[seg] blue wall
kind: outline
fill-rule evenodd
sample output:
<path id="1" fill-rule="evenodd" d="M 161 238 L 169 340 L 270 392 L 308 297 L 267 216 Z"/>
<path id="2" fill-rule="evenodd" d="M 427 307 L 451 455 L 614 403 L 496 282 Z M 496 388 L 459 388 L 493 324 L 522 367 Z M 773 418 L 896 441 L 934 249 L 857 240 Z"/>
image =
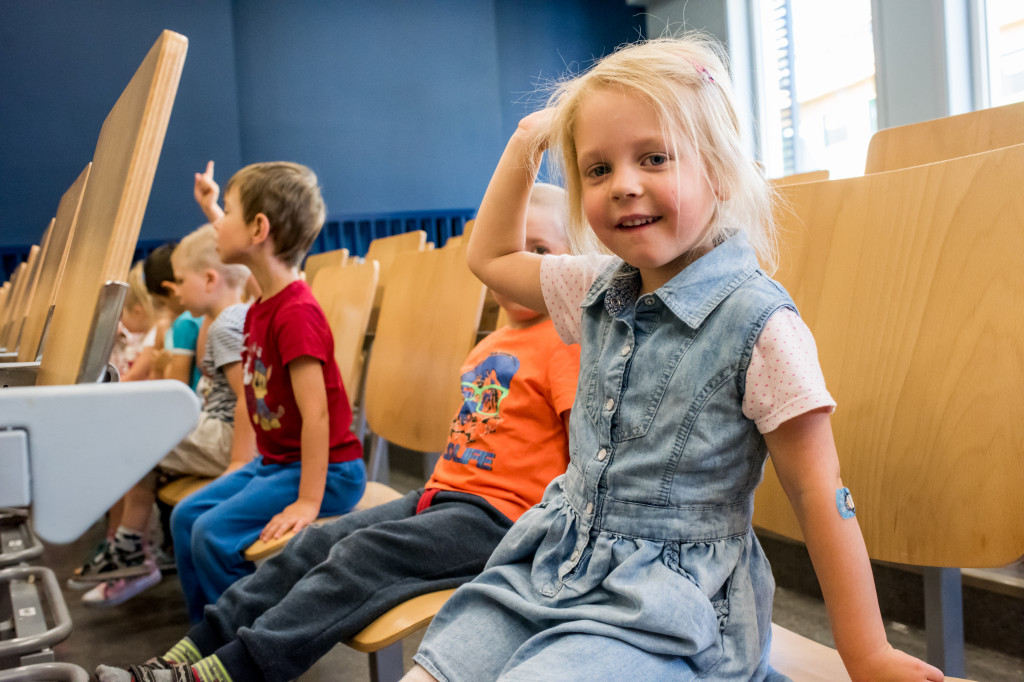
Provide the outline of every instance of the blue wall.
<path id="1" fill-rule="evenodd" d="M 146 240 L 178 238 L 203 220 L 191 197 L 192 174 L 210 158 L 217 160 L 216 178 L 222 182 L 246 162 L 284 158 L 309 164 L 319 174 L 330 214 L 364 214 L 474 207 L 478 203 L 506 139 L 529 106 L 537 81 L 558 78 L 569 64 L 584 64 L 639 34 L 642 8 L 626 6 L 624 0 L 302 0 L 286 3 L 266 0 L 0 0 L 0 246 L 36 243 L 63 193 L 90 158 L 103 119 L 161 29 L 170 28 L 190 38 L 189 52 L 140 238 Z"/>
<path id="2" fill-rule="evenodd" d="M 0 0 L 0 245 L 38 242 L 62 195 L 92 157 L 103 120 L 160 33 L 165 28 L 184 34 L 191 42 L 142 229 L 140 240 L 184 234 L 204 220 L 191 199 L 192 174 L 210 157 L 238 167 L 241 159 L 231 5 L 228 0 L 176 0 L 172 2 L 138 2 L 134 0 Z"/>

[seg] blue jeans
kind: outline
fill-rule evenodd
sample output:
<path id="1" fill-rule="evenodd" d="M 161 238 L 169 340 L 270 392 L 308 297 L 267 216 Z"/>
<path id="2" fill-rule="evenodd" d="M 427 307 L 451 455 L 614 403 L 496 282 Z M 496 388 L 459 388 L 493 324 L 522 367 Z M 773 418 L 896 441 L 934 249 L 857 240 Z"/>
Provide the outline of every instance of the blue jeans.
<path id="1" fill-rule="evenodd" d="M 215 602 L 228 587 L 240 578 L 254 572 L 255 566 L 243 556 L 246 548 L 254 542 L 271 518 L 297 499 L 301 468 L 298 462 L 286 465 L 264 464 L 257 458 L 240 469 L 219 478 L 179 503 L 171 514 L 171 528 L 181 585 L 192 622 L 199 622 L 206 604 Z M 362 496 L 366 481 L 364 462 L 360 459 L 348 462 L 329 464 L 321 516 L 340 515 L 352 509 Z"/>
<path id="2" fill-rule="evenodd" d="M 283 682 L 297 678 L 339 642 L 350 638 L 387 610 L 418 595 L 458 586 L 473 578 L 483 568 L 490 553 L 513 523 L 478 495 L 440 491 L 425 512 L 415 513 L 422 489 L 387 504 L 351 513 L 318 527 L 310 527 L 298 534 L 281 553 L 271 558 L 254 573 L 231 586 L 215 604 L 206 607 L 204 618 L 187 633 L 204 657 L 215 653 L 235 680 Z"/>

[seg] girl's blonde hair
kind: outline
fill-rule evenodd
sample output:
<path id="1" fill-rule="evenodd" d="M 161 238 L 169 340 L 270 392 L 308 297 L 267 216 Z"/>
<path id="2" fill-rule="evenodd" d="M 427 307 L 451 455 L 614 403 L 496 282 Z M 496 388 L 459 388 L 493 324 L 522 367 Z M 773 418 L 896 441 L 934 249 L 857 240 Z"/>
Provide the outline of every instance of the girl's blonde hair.
<path id="1" fill-rule="evenodd" d="M 586 73 L 560 83 L 547 104 L 554 109 L 547 142 L 560 153 L 551 156 L 566 182 L 569 196 L 569 231 L 574 250 L 581 252 L 604 250 L 586 222 L 582 202 L 582 181 L 575 148 L 575 130 L 580 108 L 591 92 L 608 89 L 631 92 L 654 108 L 673 156 L 694 155 L 702 160 L 703 171 L 709 184 L 716 189 L 717 209 L 704 236 L 694 249 L 709 249 L 743 229 L 766 269 L 774 270 L 776 262 L 775 228 L 772 213 L 775 192 L 744 149 L 724 51 L 720 44 L 704 34 L 693 32 L 678 37 L 658 38 L 624 46 L 596 62 Z"/>
<path id="2" fill-rule="evenodd" d="M 131 269 L 127 278 L 128 289 L 123 306 L 126 309 L 137 305 L 142 307 L 146 318 L 150 323 L 154 322 L 156 313 L 154 303 L 146 286 L 143 273 L 143 261 L 138 261 Z"/>
<path id="3" fill-rule="evenodd" d="M 216 229 L 210 224 L 205 224 L 182 239 L 172 253 L 172 262 L 177 262 L 182 266 L 194 272 L 201 272 L 211 268 L 219 273 L 229 287 L 241 289 L 250 275 L 250 271 L 246 266 L 237 264 L 226 264 L 221 261 L 216 250 L 216 242 L 217 236 Z"/>

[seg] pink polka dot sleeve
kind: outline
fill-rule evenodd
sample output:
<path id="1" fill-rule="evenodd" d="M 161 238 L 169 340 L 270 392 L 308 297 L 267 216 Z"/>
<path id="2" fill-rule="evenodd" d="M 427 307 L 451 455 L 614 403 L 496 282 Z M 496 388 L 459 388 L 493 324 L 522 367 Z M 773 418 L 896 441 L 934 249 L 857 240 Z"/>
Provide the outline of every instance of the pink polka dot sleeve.
<path id="1" fill-rule="evenodd" d="M 578 256 L 564 255 L 550 255 L 543 258 L 540 270 L 541 289 L 550 317 L 559 336 L 566 344 L 579 343 L 582 318 L 581 303 L 600 272 L 613 261 L 616 257 L 596 254 Z"/>
<path id="2" fill-rule="evenodd" d="M 810 331 L 799 316 L 790 309 L 781 309 L 770 317 L 755 345 L 746 376 L 746 388 L 742 405 L 743 414 L 754 421 L 760 433 L 767 433 L 774 430 L 785 421 L 815 409 L 826 407 L 831 413 L 837 405 L 827 390 L 817 356 L 816 344 Z"/>

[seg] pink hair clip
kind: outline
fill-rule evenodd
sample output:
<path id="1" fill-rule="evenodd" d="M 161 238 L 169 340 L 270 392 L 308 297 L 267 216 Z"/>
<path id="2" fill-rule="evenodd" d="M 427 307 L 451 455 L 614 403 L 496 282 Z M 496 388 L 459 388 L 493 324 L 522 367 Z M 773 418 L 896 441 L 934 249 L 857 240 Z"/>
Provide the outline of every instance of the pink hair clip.
<path id="1" fill-rule="evenodd" d="M 705 67 L 697 62 L 692 60 L 689 61 L 695 69 L 707 83 L 714 83 L 715 81 L 713 77 Z"/>

